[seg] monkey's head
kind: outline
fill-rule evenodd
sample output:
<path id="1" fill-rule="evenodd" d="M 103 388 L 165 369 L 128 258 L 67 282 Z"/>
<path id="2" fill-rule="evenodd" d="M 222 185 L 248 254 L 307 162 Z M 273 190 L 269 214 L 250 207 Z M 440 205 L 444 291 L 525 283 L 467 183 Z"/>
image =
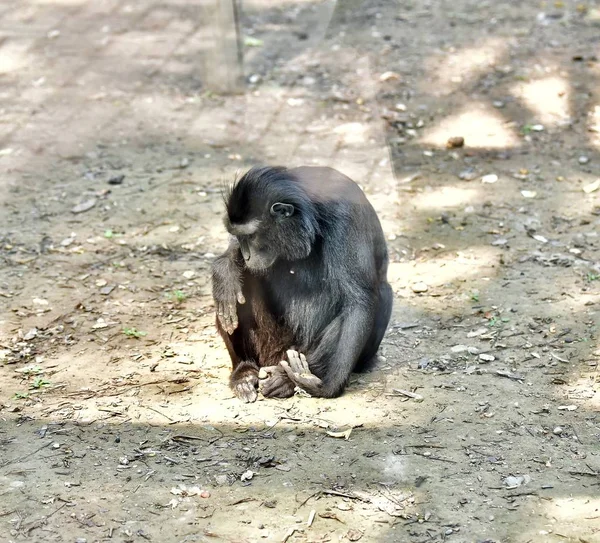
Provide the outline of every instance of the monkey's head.
<path id="1" fill-rule="evenodd" d="M 263 167 L 251 169 L 232 185 L 226 197 L 226 213 L 225 224 L 229 233 L 237 238 L 247 269 L 257 273 L 265 272 L 278 260 L 295 261 L 308 257 L 318 234 L 318 224 L 314 204 L 286 168 Z"/>

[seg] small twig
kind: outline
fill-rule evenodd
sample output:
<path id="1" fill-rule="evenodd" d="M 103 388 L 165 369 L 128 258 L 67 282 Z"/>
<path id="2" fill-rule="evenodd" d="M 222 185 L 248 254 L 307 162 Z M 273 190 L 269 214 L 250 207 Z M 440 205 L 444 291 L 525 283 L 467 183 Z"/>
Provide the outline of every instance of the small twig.
<path id="1" fill-rule="evenodd" d="M 456 464 L 457 462 L 453 460 L 449 459 L 446 459 L 441 457 L 428 455 L 416 452 L 412 453 L 414 454 L 423 457 L 427 459 L 440 461 L 450 463 Z"/>
<path id="2" fill-rule="evenodd" d="M 285 535 L 282 540 L 282 543 L 286 543 L 291 536 L 297 531 L 297 528 L 295 527 L 291 527 Z"/>
<path id="3" fill-rule="evenodd" d="M 176 421 L 167 415 L 157 410 L 152 407 L 142 405 L 142 407 L 143 407 L 149 410 L 153 411 L 158 414 L 164 417 L 170 421 L 172 422 L 176 422 Z"/>
<path id="4" fill-rule="evenodd" d="M 366 499 L 359 496 L 349 494 L 333 490 L 324 490 L 320 493 L 327 495 L 332 495 L 341 497 L 345 497 L 351 499 L 357 500 L 369 503 L 369 500 Z"/>
<path id="5" fill-rule="evenodd" d="M 418 402 L 420 402 L 424 399 L 422 395 L 412 392 L 400 389 L 395 389 L 395 388 L 391 390 L 396 394 L 408 397 L 413 399 Z"/>
<path id="6" fill-rule="evenodd" d="M 539 494 L 535 491 L 522 491 L 524 492 L 520 492 L 511 494 L 503 497 L 506 499 L 508 499 L 523 496 L 539 496 Z"/>
<path id="7" fill-rule="evenodd" d="M 524 377 L 517 374 L 515 374 L 511 372 L 503 370 L 496 370 L 495 374 L 499 376 L 508 378 L 514 380 L 521 381 L 525 378 Z"/>
<path id="8" fill-rule="evenodd" d="M 438 449 L 446 448 L 445 446 L 436 444 L 414 444 L 412 445 L 406 445 L 403 447 L 420 448 L 440 448 Z"/>
<path id="9" fill-rule="evenodd" d="M 568 472 L 569 474 L 574 475 L 586 476 L 595 477 L 600 477 L 600 472 L 591 472 L 577 471 L 573 470 Z"/>

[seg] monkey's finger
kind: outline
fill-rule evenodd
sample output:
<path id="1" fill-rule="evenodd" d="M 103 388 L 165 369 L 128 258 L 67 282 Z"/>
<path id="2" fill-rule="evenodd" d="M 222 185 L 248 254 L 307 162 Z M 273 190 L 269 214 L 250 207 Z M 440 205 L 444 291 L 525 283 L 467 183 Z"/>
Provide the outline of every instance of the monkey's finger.
<path id="1" fill-rule="evenodd" d="M 221 327 L 227 331 L 227 323 L 225 318 L 224 307 L 222 304 L 218 304 L 217 307 L 217 318 Z"/>
<path id="2" fill-rule="evenodd" d="M 302 373 L 312 373 L 309 367 L 308 363 L 304 354 L 300 353 L 299 352 L 300 363 L 303 370 Z"/>
<path id="3" fill-rule="evenodd" d="M 286 352 L 288 359 L 289 365 L 294 372 L 299 374 L 306 373 L 310 373 L 310 370 L 308 368 L 308 364 L 306 364 L 306 360 L 304 357 L 304 364 L 302 363 L 301 354 L 294 350 L 289 350 Z"/>
<path id="4" fill-rule="evenodd" d="M 228 333 L 232 334 L 235 329 L 236 329 L 238 325 L 237 314 L 235 306 L 228 306 L 227 309 L 227 313 L 229 325 L 231 331 Z"/>
<path id="5" fill-rule="evenodd" d="M 245 304 L 245 298 L 242 292 L 240 290 L 237 294 L 237 302 L 242 305 Z"/>
<path id="6" fill-rule="evenodd" d="M 299 373 L 294 372 L 294 370 L 286 360 L 280 362 L 280 366 L 284 369 L 289 378 L 295 383 L 298 384 Z"/>

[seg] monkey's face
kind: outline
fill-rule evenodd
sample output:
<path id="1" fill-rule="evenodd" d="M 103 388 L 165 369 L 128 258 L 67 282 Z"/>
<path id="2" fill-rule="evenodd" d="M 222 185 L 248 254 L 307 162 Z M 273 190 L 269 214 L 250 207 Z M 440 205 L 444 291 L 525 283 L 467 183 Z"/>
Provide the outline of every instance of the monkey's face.
<path id="1" fill-rule="evenodd" d="M 287 259 L 289 246 L 294 244 L 290 241 L 290 237 L 299 228 L 294 225 L 296 217 L 294 217 L 295 209 L 292 204 L 277 202 L 270 206 L 267 213 L 263 212 L 261 219 L 253 219 L 241 224 L 228 222 L 228 231 L 237 238 L 246 267 L 250 270 L 258 273 L 263 272 L 270 268 L 278 258 Z"/>
<path id="2" fill-rule="evenodd" d="M 264 241 L 258 233 L 248 236 L 237 236 L 237 238 L 244 261 L 247 268 L 255 272 L 265 271 L 272 266 L 277 259 L 278 255 L 274 248 L 267 246 Z"/>

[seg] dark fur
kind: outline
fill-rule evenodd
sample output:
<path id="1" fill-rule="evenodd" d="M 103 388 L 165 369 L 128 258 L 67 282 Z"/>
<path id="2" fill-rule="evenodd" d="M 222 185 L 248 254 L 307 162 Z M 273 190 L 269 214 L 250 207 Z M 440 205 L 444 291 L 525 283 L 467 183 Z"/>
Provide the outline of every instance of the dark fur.
<path id="1" fill-rule="evenodd" d="M 213 294 L 218 308 L 230 313 L 231 326 L 224 326 L 217 318 L 217 327 L 224 340 L 233 363 L 231 386 L 242 399 L 253 401 L 257 395 L 242 391 L 258 384 L 258 367 L 273 366 L 285 359 L 286 350 L 293 348 L 305 354 L 311 372 L 322 380 L 322 387 L 307 392 L 321 397 L 336 397 L 343 392 L 351 372 L 364 370 L 375 356 L 391 316 L 392 292 L 387 280 L 388 254 L 381 226 L 374 210 L 359 187 L 347 177 L 330 168 L 290 168 L 252 168 L 236 182 L 226 197 L 226 225 L 233 237 L 227 251 L 215 260 L 213 267 Z M 268 380 L 262 392 L 267 396 L 284 397 L 292 395 L 295 385 L 280 367 L 275 375 Z M 293 205 L 294 212 L 289 218 L 270 214 L 271 205 L 278 202 Z M 236 293 L 242 291 L 246 303 L 236 303 Z"/>

